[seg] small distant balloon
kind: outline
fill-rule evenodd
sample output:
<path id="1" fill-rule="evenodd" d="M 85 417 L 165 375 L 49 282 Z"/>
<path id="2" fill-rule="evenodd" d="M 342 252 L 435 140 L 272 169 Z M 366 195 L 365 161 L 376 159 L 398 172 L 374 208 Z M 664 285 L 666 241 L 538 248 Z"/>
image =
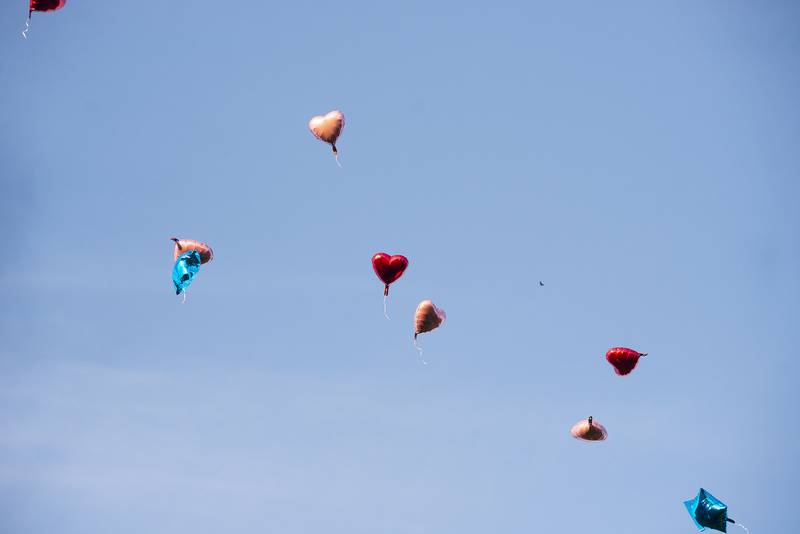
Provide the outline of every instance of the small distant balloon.
<path id="1" fill-rule="evenodd" d="M 186 290 L 193 280 L 195 276 L 199 271 L 201 264 L 201 257 L 199 251 L 192 250 L 179 256 L 174 266 L 172 273 L 172 278 L 174 286 L 176 290 L 176 295 L 179 295 Z"/>
<path id="2" fill-rule="evenodd" d="M 617 375 L 624 376 L 629 374 L 637 366 L 639 358 L 647 355 L 647 353 L 641 353 L 633 349 L 622 347 L 615 347 L 608 350 L 606 354 L 606 359 L 614 368 Z"/>
<path id="3" fill-rule="evenodd" d="M 345 119 L 342 111 L 334 110 L 323 116 L 315 116 L 311 118 L 308 125 L 310 130 L 315 137 L 320 140 L 331 145 L 333 153 L 339 165 L 336 143 L 343 129 L 345 123 Z"/>
<path id="4" fill-rule="evenodd" d="M 429 332 L 439 327 L 445 321 L 446 317 L 445 311 L 435 306 L 431 300 L 423 300 L 418 306 L 415 313 L 415 330 L 414 339 L 416 340 L 418 334 Z"/>
<path id="5" fill-rule="evenodd" d="M 580 421 L 573 426 L 570 431 L 573 437 L 585 441 L 601 441 L 606 439 L 608 434 L 604 426 L 594 420 L 592 416 Z"/>
<path id="6" fill-rule="evenodd" d="M 170 239 L 175 243 L 174 250 L 174 260 L 176 260 L 183 254 L 190 251 L 195 250 L 200 254 L 201 262 L 203 264 L 210 262 L 213 258 L 213 250 L 206 244 L 195 240 L 187 239 L 180 239 L 173 237 Z"/>
<path id="7" fill-rule="evenodd" d="M 64 7 L 67 0 L 30 0 L 29 5 L 29 15 L 26 24 L 26 28 L 22 33 L 23 38 L 27 38 L 27 34 L 29 30 L 32 14 L 34 12 L 45 12 L 56 11 Z"/>
<path id="8" fill-rule="evenodd" d="M 727 523 L 736 524 L 745 530 L 749 532 L 747 528 L 727 516 L 727 506 L 701 487 L 696 497 L 683 503 L 692 519 L 699 530 L 702 531 L 708 528 L 726 533 Z"/>

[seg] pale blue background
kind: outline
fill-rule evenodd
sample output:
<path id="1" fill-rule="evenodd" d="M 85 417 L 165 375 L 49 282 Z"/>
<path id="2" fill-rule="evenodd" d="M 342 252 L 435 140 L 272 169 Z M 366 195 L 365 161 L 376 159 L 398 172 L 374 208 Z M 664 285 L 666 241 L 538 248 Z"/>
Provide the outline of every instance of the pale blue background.
<path id="1" fill-rule="evenodd" d="M 800 6 L 794 2 L 368 2 L 72 1 L 58 14 L 35 15 L 30 38 L 22 41 L 26 4 L 18 0 L 0 6 L 0 225 L 0 532 L 12 534 L 272 533 L 281 534 L 690 533 L 695 530 L 681 503 L 704 485 L 756 534 L 797 532 L 798 414 L 800 127 Z M 172 234 L 212 243 L 216 259 L 200 271 L 183 306 L 170 286 Z M 407 254 L 412 266 L 392 289 L 389 322 L 382 315 L 382 288 L 368 261 L 379 250 Z M 348 120 L 340 145 L 343 170 L 306 128 L 309 117 L 336 107 Z M 429 366 L 422 365 L 411 345 L 413 307 L 429 297 L 449 313 L 445 326 L 421 340 Z M 628 378 L 616 377 L 602 355 L 617 344 L 651 353 Z M 571 424 L 592 414 L 611 432 L 606 443 L 584 444 L 568 436 Z"/>

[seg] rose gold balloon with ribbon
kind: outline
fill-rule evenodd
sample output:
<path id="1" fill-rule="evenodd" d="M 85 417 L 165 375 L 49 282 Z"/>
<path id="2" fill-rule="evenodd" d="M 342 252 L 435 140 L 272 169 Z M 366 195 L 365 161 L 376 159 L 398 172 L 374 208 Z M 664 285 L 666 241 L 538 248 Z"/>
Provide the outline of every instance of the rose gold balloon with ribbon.
<path id="1" fill-rule="evenodd" d="M 342 132 L 345 122 L 344 114 L 340 111 L 334 110 L 323 116 L 314 116 L 309 122 L 308 126 L 313 135 L 318 139 L 326 143 L 330 144 L 337 163 L 341 166 L 338 159 L 338 151 L 336 146 L 336 142 Z"/>
<path id="2" fill-rule="evenodd" d="M 604 426 L 594 420 L 592 416 L 587 419 L 583 420 L 574 425 L 570 431 L 573 437 L 585 441 L 601 441 L 606 439 L 608 434 Z"/>
<path id="3" fill-rule="evenodd" d="M 416 310 L 414 322 L 415 322 L 414 345 L 422 357 L 422 349 L 418 347 L 416 341 L 419 334 L 429 332 L 439 327 L 445 321 L 446 317 L 445 311 L 435 306 L 431 300 L 425 300 L 420 302 Z M 423 358 L 423 364 L 427 364 Z"/>

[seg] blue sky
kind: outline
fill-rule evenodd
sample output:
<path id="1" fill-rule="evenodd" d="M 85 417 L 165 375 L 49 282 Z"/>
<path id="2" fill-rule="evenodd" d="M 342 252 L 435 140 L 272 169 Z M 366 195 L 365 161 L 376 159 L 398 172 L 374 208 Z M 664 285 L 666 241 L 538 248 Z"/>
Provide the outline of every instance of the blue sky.
<path id="1" fill-rule="evenodd" d="M 800 6 L 792 2 L 575 2 L 567 5 L 539 2 L 332 2 L 252 3 L 234 8 L 223 2 L 71 2 L 57 14 L 35 15 L 28 41 L 21 40 L 27 5 L 18 1 L 0 5 L 0 223 L 4 236 L 0 280 L 0 532 L 35 534 L 325 532 L 329 534 L 537 532 L 687 534 L 695 530 L 681 503 L 702 486 L 729 504 L 731 516 L 758 532 L 791 532 L 800 466 L 796 453 L 800 247 L 798 210 Z M 216 251 L 181 304 L 170 283 L 172 235 L 206 241 Z M 369 258 L 378 250 L 407 255 L 411 266 L 390 291 L 390 322 L 382 316 L 382 286 L 372 272 Z M 343 169 L 305 127 L 309 117 L 336 108 L 348 117 L 339 145 Z M 421 340 L 428 366 L 421 364 L 411 344 L 413 308 L 427 297 L 447 311 L 447 323 Z M 620 345 L 650 353 L 630 377 L 619 378 L 603 358 L 606 348 Z M 590 414 L 608 427 L 609 441 L 587 445 L 569 437 L 570 426 Z"/>

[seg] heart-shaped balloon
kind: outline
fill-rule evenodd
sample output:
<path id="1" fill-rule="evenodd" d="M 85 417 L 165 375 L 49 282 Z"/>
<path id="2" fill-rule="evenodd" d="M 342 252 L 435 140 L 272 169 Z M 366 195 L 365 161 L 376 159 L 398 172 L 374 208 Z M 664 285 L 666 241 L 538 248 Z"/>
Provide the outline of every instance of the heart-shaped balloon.
<path id="1" fill-rule="evenodd" d="M 589 418 L 581 421 L 574 425 L 570 432 L 574 438 L 586 441 L 599 441 L 607 439 L 607 432 L 603 425 L 593 420 L 591 416 Z"/>
<path id="2" fill-rule="evenodd" d="M 321 141 L 331 144 L 334 155 L 339 154 L 335 144 L 343 129 L 345 120 L 343 113 L 335 109 L 323 116 L 314 116 L 309 122 L 309 128 L 314 136 Z"/>
<path id="3" fill-rule="evenodd" d="M 372 263 L 374 271 L 379 278 L 385 285 L 384 296 L 388 295 L 389 289 L 389 285 L 400 278 L 409 264 L 407 258 L 401 255 L 395 255 L 393 256 L 383 252 L 375 254 L 372 258 Z"/>
<path id="4" fill-rule="evenodd" d="M 640 353 L 632 349 L 621 347 L 616 347 L 608 350 L 606 354 L 606 359 L 614 368 L 617 375 L 623 376 L 629 374 L 636 366 L 640 357 L 648 355 L 645 353 Z"/>
<path id="5" fill-rule="evenodd" d="M 429 332 L 440 326 L 446 318 L 445 311 L 435 306 L 431 300 L 423 300 L 418 306 L 415 313 L 415 331 L 414 338 L 416 339 L 418 334 Z"/>

